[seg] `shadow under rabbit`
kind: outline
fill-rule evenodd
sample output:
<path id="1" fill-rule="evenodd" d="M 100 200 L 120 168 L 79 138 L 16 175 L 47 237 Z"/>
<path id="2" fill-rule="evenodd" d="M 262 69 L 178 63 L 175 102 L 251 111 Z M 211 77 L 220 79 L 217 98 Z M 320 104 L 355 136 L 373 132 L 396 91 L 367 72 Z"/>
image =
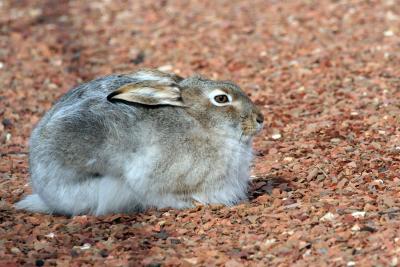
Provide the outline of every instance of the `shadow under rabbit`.
<path id="1" fill-rule="evenodd" d="M 250 181 L 249 189 L 248 194 L 249 201 L 251 201 L 262 195 L 268 194 L 272 194 L 273 189 L 278 188 L 283 191 L 289 192 L 294 190 L 294 187 L 289 180 L 286 180 L 285 178 L 278 176 L 271 176 L 265 175 L 267 176 L 258 176 Z"/>

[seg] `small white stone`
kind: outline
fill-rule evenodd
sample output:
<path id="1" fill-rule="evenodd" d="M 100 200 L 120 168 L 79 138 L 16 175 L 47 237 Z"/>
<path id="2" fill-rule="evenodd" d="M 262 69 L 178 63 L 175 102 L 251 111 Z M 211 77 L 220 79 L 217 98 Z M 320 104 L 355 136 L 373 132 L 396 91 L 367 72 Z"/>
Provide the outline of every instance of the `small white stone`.
<path id="1" fill-rule="evenodd" d="M 1 70 L 4 66 L 4 63 L 2 62 L 0 62 L 0 68 Z"/>
<path id="2" fill-rule="evenodd" d="M 347 261 L 347 266 L 354 266 L 357 264 L 353 261 L 349 261 L 348 263 Z"/>
<path id="3" fill-rule="evenodd" d="M 356 224 L 350 229 L 355 232 L 360 231 L 361 228 L 360 227 L 358 224 Z"/>
<path id="4" fill-rule="evenodd" d="M 286 157 L 282 160 L 289 162 L 293 161 L 294 158 L 292 157 Z"/>
<path id="5" fill-rule="evenodd" d="M 91 245 L 89 243 L 85 243 L 84 245 L 79 248 L 82 250 L 86 250 L 91 248 Z"/>
<path id="6" fill-rule="evenodd" d="M 365 211 L 355 211 L 357 212 L 353 212 L 351 215 L 355 218 L 364 218 L 366 213 Z"/>
<path id="7" fill-rule="evenodd" d="M 55 236 L 55 234 L 51 232 L 52 233 L 50 233 L 44 236 L 50 238 L 54 238 Z"/>
<path id="8" fill-rule="evenodd" d="M 333 213 L 330 212 L 326 213 L 322 218 L 321 216 L 320 221 L 333 221 L 335 218 L 336 217 Z"/>
<path id="9" fill-rule="evenodd" d="M 21 253 L 21 252 L 17 247 L 13 247 L 10 249 L 12 253 L 17 254 Z"/>
<path id="10" fill-rule="evenodd" d="M 56 84 L 52 83 L 51 82 L 48 86 L 50 90 L 51 89 L 54 90 L 58 88 L 58 86 Z"/>
<path id="11" fill-rule="evenodd" d="M 158 69 L 159 71 L 168 72 L 172 71 L 173 70 L 173 66 L 171 65 L 162 65 L 164 66 L 160 66 Z"/>
<path id="12" fill-rule="evenodd" d="M 266 245 L 270 245 L 276 242 L 276 239 L 274 238 L 270 239 L 265 240 L 264 244 Z"/>
<path id="13" fill-rule="evenodd" d="M 275 140 L 277 140 L 281 138 L 283 136 L 279 133 L 276 133 L 272 134 L 271 138 Z"/>
<path id="14" fill-rule="evenodd" d="M 395 35 L 393 31 L 392 30 L 388 30 L 383 33 L 385 37 L 391 37 Z"/>
<path id="15" fill-rule="evenodd" d="M 372 184 L 377 185 L 383 185 L 384 183 L 385 182 L 381 179 L 376 179 L 372 181 Z"/>
<path id="16" fill-rule="evenodd" d="M 29 15 L 32 17 L 37 17 L 41 15 L 43 14 L 41 13 L 43 13 L 41 9 L 37 8 L 38 9 L 32 9 L 29 11 Z"/>

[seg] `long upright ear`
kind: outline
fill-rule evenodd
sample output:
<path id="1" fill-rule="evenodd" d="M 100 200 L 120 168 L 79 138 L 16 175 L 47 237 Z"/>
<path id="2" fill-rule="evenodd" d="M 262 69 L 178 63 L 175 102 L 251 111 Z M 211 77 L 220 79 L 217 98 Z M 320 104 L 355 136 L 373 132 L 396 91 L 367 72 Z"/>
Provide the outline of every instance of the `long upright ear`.
<path id="1" fill-rule="evenodd" d="M 163 105 L 184 106 L 181 96 L 181 92 L 179 87 L 176 83 L 166 84 L 161 84 L 156 82 L 150 81 L 145 81 L 143 82 L 126 84 L 116 90 L 107 96 L 108 101 L 121 100 L 129 102 L 142 104 L 147 105 Z"/>

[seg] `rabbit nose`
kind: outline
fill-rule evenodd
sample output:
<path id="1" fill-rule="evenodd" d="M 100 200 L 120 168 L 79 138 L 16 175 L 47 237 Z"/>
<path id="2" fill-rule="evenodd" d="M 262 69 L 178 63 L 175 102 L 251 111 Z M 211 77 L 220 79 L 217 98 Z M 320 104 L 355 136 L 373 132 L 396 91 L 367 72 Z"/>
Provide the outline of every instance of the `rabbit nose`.
<path id="1" fill-rule="evenodd" d="M 262 113 L 258 113 L 256 119 L 257 123 L 262 124 L 264 120 L 264 117 Z"/>

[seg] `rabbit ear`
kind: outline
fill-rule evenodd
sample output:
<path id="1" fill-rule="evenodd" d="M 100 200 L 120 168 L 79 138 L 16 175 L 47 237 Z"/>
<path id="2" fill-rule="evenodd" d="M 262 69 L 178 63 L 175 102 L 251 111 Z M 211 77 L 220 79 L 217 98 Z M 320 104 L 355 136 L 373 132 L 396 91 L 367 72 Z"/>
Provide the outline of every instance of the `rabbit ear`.
<path id="1" fill-rule="evenodd" d="M 147 105 L 163 105 L 184 106 L 181 96 L 181 91 L 177 84 L 174 83 L 168 84 L 153 83 L 148 81 L 147 82 L 137 83 L 130 83 L 122 86 L 115 91 L 108 95 L 107 99 L 111 101 L 114 100 L 119 100 Z"/>
<path id="2" fill-rule="evenodd" d="M 140 69 L 138 71 L 126 74 L 124 75 L 142 81 L 149 81 L 168 82 L 173 82 L 177 83 L 181 82 L 184 78 L 173 73 L 168 73 L 157 70 L 151 69 Z"/>

